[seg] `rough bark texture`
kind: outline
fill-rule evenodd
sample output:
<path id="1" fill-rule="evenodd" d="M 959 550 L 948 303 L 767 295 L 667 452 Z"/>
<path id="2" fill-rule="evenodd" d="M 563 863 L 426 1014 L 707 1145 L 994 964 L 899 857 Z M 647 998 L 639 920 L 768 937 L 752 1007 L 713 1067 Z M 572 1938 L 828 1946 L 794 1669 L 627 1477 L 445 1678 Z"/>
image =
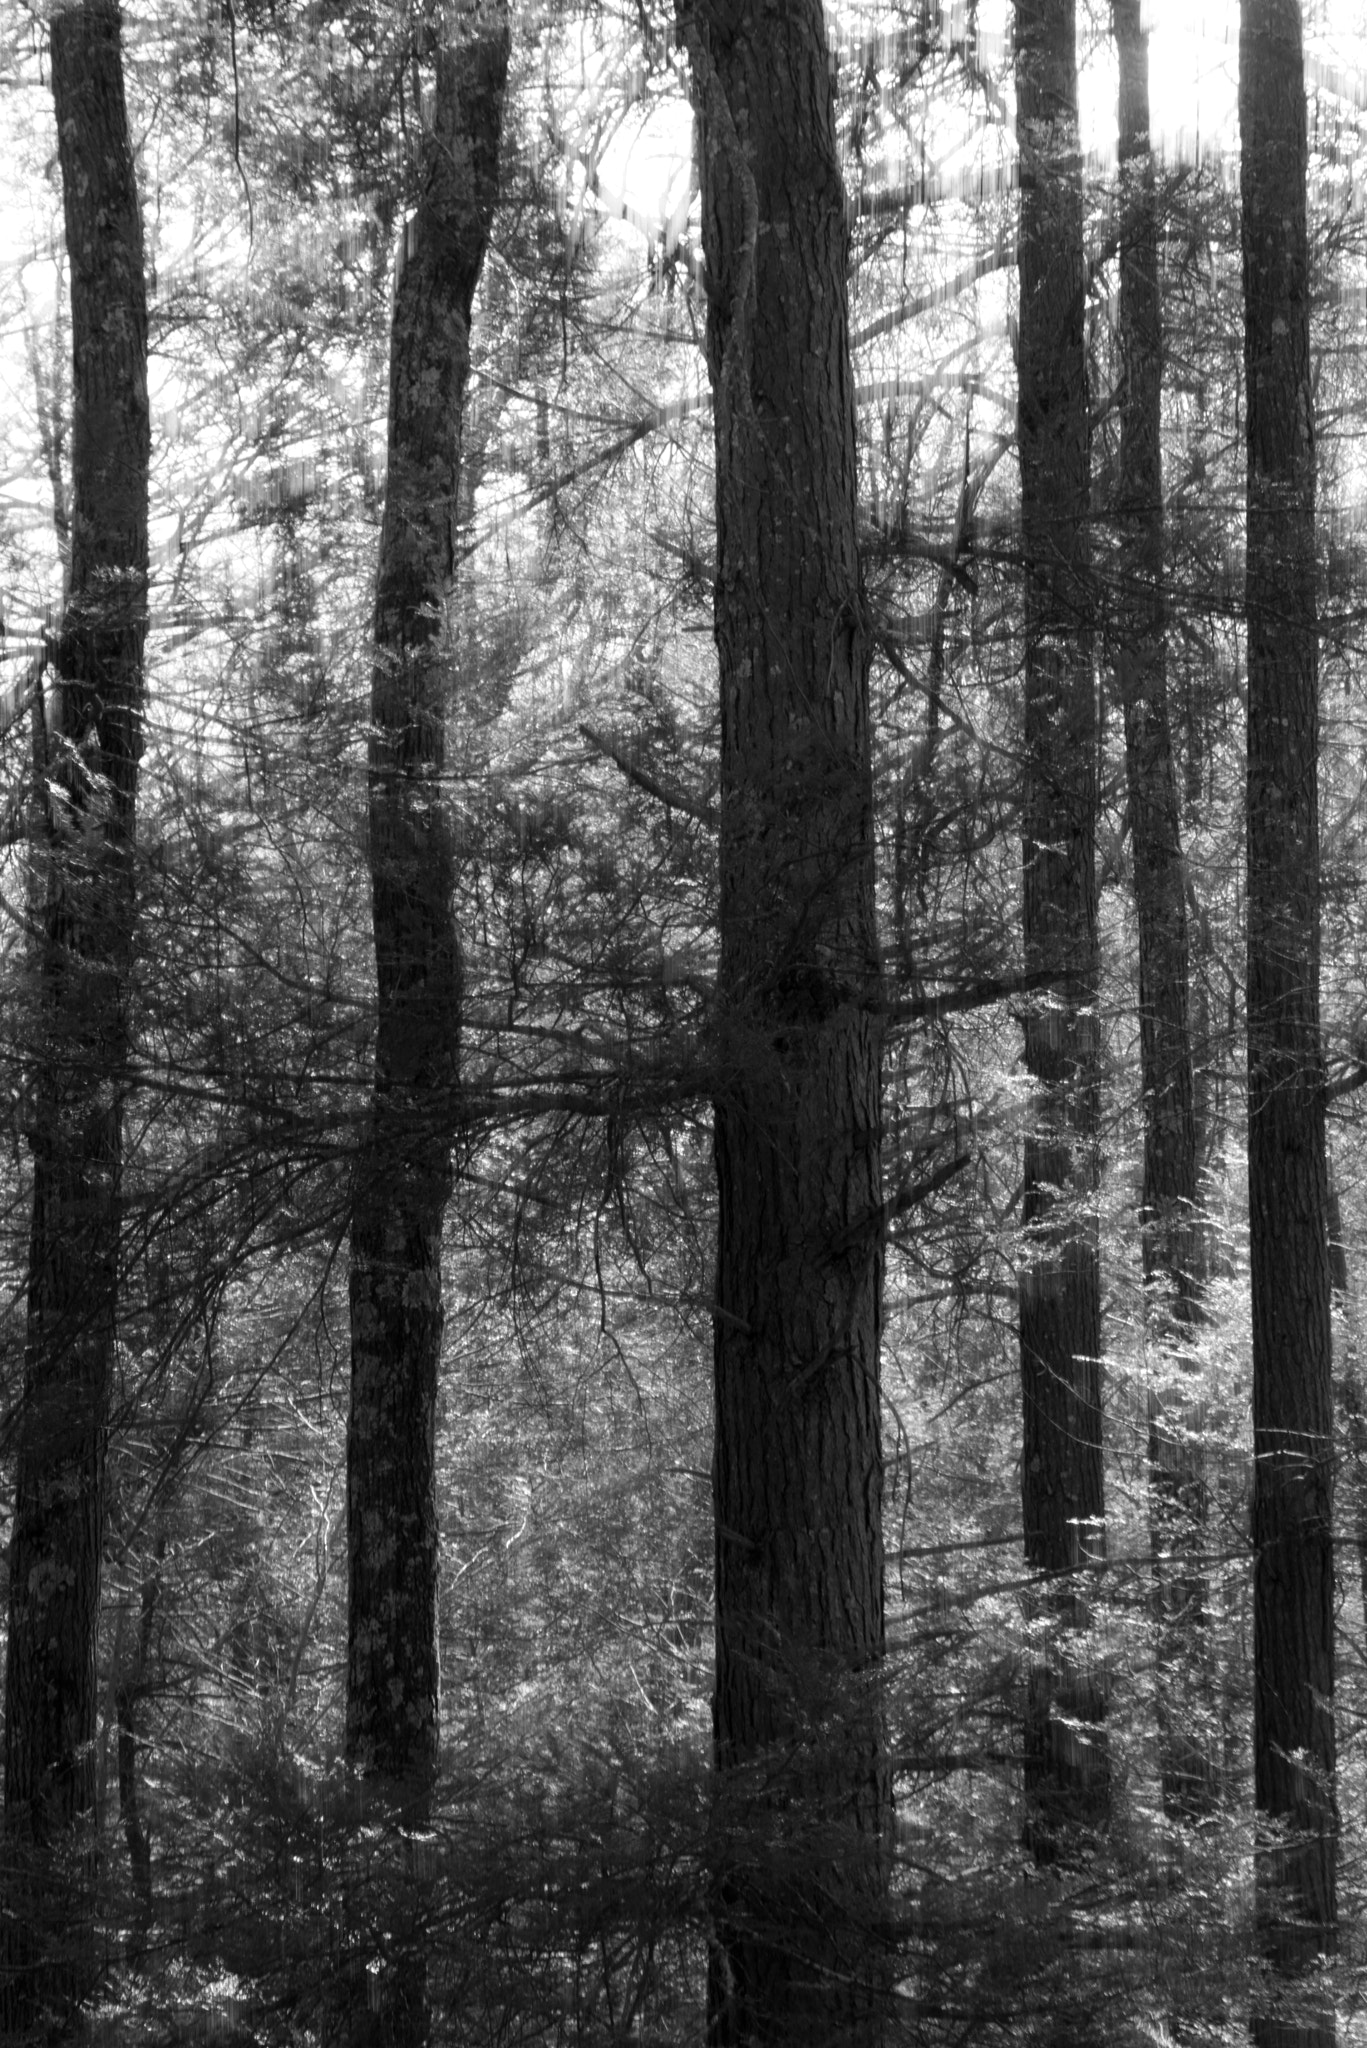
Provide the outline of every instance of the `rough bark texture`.
<path id="1" fill-rule="evenodd" d="M 1162 327 L 1158 261 L 1159 229 L 1149 131 L 1148 49 L 1139 0 L 1111 0 L 1119 73 L 1118 135 L 1122 214 L 1118 335 L 1120 358 L 1120 449 L 1115 501 L 1117 540 L 1114 584 L 1107 609 L 1108 651 L 1123 711 L 1139 937 L 1139 1007 L 1144 1128 L 1142 1252 L 1156 1374 L 1150 1397 L 1149 1444 L 1158 1664 L 1157 1691 L 1164 1807 L 1170 1819 L 1192 1819 L 1210 1810 L 1216 1785 L 1209 1740 L 1201 1732 L 1200 1695 L 1205 1687 L 1208 1596 L 1199 1556 L 1206 1505 L 1202 1415 L 1181 1344 L 1200 1316 L 1201 1253 L 1195 1096 L 1190 1026 L 1190 968 L 1179 803 L 1169 716 L 1166 652 L 1165 528 L 1161 452 Z"/>
<path id="2" fill-rule="evenodd" d="M 1043 1571 L 1075 1572 L 1104 1542 L 1100 1383 L 1100 1288 L 1095 1192 L 1098 1095 L 1096 800 L 1097 719 L 1092 663 L 1089 436 L 1083 328 L 1084 271 L 1073 0 L 1019 0 L 1016 57 L 1020 169 L 1018 408 L 1024 601 L 1023 918 L 1025 971 L 1054 976 L 1049 993 L 1026 1015 L 1024 1056 L 1036 1093 L 1024 1150 L 1024 1220 L 1028 1238 L 1019 1304 L 1023 1413 L 1023 1507 L 1027 1562 Z M 1102 1820 L 1108 1803 L 1101 1688 L 1076 1650 L 1065 1645 L 1058 1660 L 1031 1673 L 1026 1711 L 1025 1762 L 1029 1837 L 1038 1855 L 1053 1856 L 1070 1830 Z M 1085 1622 L 1083 1598 L 1075 1579 L 1050 1600 L 1069 1631 Z"/>
<path id="3" fill-rule="evenodd" d="M 119 11 L 115 0 L 90 0 L 53 12 L 50 43 L 70 278 L 73 358 L 69 588 L 61 627 L 48 652 L 44 835 L 35 849 L 43 933 L 38 954 L 38 1043 L 32 1147 L 35 1154 L 24 1381 L 16 1474 L 6 1684 L 5 1816 L 10 1843 L 45 1848 L 95 1816 L 96 1654 L 109 1387 L 116 1318 L 122 1118 L 127 1042 L 127 978 L 132 941 L 135 802 L 142 739 L 143 653 L 146 625 L 149 435 L 142 231 L 123 85 Z"/>
<path id="4" fill-rule="evenodd" d="M 369 832 L 378 1006 L 373 1109 L 355 1181 L 350 1280 L 352 1370 L 348 1449 L 349 1631 L 346 1741 L 348 1760 L 359 1773 L 408 1789 L 419 1813 L 436 1760 L 439 1730 L 436 1609 L 438 1548 L 434 1453 L 436 1390 L 443 1320 L 440 1243 L 459 1116 L 460 953 L 453 920 L 454 852 L 442 783 L 449 662 L 443 625 L 452 578 L 470 315 L 497 193 L 499 143 L 509 44 L 507 5 L 480 0 L 452 15 L 450 35 L 436 52 L 436 92 L 419 201 L 401 250 L 392 326 L 387 492 L 378 563 L 369 777 Z"/>
<path id="5" fill-rule="evenodd" d="M 1318 694 L 1314 514 L 1315 476 L 1306 214 L 1307 137 L 1298 0 L 1242 0 L 1240 45 L 1240 112 L 1246 381 L 1248 716 L 1247 762 L 1249 1175 L 1255 1480 L 1254 1497 L 1255 1794 L 1258 1813 L 1258 1909 L 1270 1959 L 1291 1976 L 1335 1940 L 1336 1860 L 1332 1517 L 1332 1383 L 1328 1207 L 1323 1064 L 1319 1024 Z M 1297 2025 L 1266 2017 L 1259 2029 L 1271 2041 L 1305 2031 L 1305 2014 Z M 1312 2026 L 1318 2038 L 1332 2038 L 1332 2011 L 1320 2011 Z"/>
<path id="6" fill-rule="evenodd" d="M 856 452 L 846 295 L 847 234 L 821 4 L 714 3 L 679 7 L 699 120 L 717 469 L 716 629 L 722 706 L 720 1077 L 714 1114 L 719 1211 L 715 1369 L 717 1920 L 710 1993 L 711 2038 L 718 2044 L 871 2041 L 880 2034 L 883 1990 L 875 1936 L 886 1880 L 891 1797 L 876 1683 L 884 1635 L 879 1358 L 881 1299 L 880 1073 L 882 988 L 875 925 L 867 631 L 856 540 Z"/>
<path id="7" fill-rule="evenodd" d="M 1189 1007 L 1189 964 L 1179 806 L 1168 709 L 1161 422 L 1162 334 L 1158 263 L 1158 222 L 1149 139 L 1148 53 L 1139 0 L 1113 0 L 1113 22 L 1119 60 L 1119 143 L 1123 213 L 1118 334 L 1121 363 L 1119 468 L 1115 504 L 1118 534 L 1117 578 L 1109 612 L 1111 658 L 1123 707 L 1139 933 L 1141 1051 L 1145 1122 L 1143 1206 L 1145 1277 L 1171 1289 L 1173 1317 L 1180 1323 L 1190 1319 L 1199 1275 L 1199 1248 L 1194 1227 L 1198 1185 Z"/>

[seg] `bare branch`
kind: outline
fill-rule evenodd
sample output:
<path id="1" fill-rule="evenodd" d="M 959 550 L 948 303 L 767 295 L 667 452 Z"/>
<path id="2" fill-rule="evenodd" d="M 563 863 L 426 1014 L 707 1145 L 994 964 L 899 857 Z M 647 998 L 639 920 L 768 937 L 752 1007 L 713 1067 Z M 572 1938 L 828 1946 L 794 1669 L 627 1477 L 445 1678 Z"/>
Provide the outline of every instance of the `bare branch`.
<path id="1" fill-rule="evenodd" d="M 586 722 L 580 722 L 579 731 L 594 748 L 615 764 L 627 780 L 667 807 L 678 810 L 710 828 L 715 828 L 716 818 L 710 806 L 673 786 L 661 782 L 632 760 L 620 746 Z"/>

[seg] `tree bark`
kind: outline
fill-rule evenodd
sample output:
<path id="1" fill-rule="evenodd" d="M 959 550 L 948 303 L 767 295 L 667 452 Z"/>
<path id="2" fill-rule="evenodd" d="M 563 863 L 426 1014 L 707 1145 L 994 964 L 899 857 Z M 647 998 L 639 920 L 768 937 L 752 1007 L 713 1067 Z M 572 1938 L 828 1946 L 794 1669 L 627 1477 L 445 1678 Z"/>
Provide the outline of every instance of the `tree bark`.
<path id="1" fill-rule="evenodd" d="M 1149 135 L 1148 49 L 1139 0 L 1111 0 L 1119 73 L 1118 136 L 1122 214 L 1118 335 L 1120 359 L 1120 448 L 1115 503 L 1117 546 L 1107 623 L 1110 662 L 1122 704 L 1139 934 L 1139 1008 L 1144 1126 L 1142 1255 L 1150 1336 L 1160 1366 L 1149 1399 L 1150 1512 L 1154 1554 L 1158 1709 L 1164 1810 L 1172 1821 L 1200 1818 L 1214 1802 L 1215 1775 L 1209 1741 L 1201 1734 L 1209 1595 L 1199 1559 L 1206 1505 L 1202 1415 L 1182 1344 L 1199 1320 L 1202 1270 L 1195 1093 L 1190 1024 L 1190 967 L 1179 803 L 1169 716 L 1166 645 L 1165 525 L 1161 452 L 1162 328 L 1157 207 Z"/>
<path id="2" fill-rule="evenodd" d="M 123 85 L 118 0 L 85 0 L 53 11 L 50 48 L 70 278 L 73 357 L 69 587 L 61 625 L 48 650 L 42 839 L 34 847 L 43 927 L 38 959 L 33 1191 L 24 1376 L 11 1546 L 6 1695 L 5 1818 L 13 1854 L 36 1849 L 20 1914 L 9 1924 L 22 1950 L 7 2017 L 31 2021 L 36 1997 L 80 1995 L 84 1975 L 69 1951 L 44 1957 L 42 1869 L 95 1818 L 96 1659 L 110 1378 L 116 1325 L 122 1124 L 128 1037 L 128 978 L 133 941 L 135 804 L 142 739 L 143 659 L 147 611 L 149 424 L 146 369 L 147 325 L 141 220 Z M 79 1945 L 90 1909 L 67 1903 L 55 1942 Z"/>
<path id="3" fill-rule="evenodd" d="M 1024 594 L 1023 922 L 1025 973 L 1053 976 L 1051 992 L 1026 1012 L 1025 1061 L 1035 1087 L 1033 1118 L 1024 1143 L 1025 1264 L 1018 1295 L 1024 1420 L 1022 1480 L 1026 1561 L 1043 1572 L 1076 1574 L 1104 1545 L 1100 1380 L 1100 1301 L 1096 1180 L 1098 1096 L 1098 966 L 1095 846 L 1097 723 L 1092 663 L 1089 433 L 1084 344 L 1084 259 L 1073 0 L 1018 0 L 1015 56 L 1020 150 L 1018 413 Z M 1037 1856 L 1052 1858 L 1078 1829 L 1101 1824 L 1109 1807 L 1101 1686 L 1075 1643 L 1086 1617 L 1081 1581 L 1074 1575 L 1049 1599 L 1065 1637 L 1058 1658 L 1030 1674 L 1025 1729 L 1026 1831 Z"/>
<path id="4" fill-rule="evenodd" d="M 885 1993 L 877 1943 L 887 1879 L 891 1801 L 877 1680 L 883 1644 L 882 1456 L 879 1383 L 882 1253 L 880 1090 L 882 987 L 875 921 L 867 627 L 856 534 L 855 426 L 846 293 L 847 235 L 824 21 L 819 0 L 769 8 L 754 0 L 701 0 L 679 6 L 699 124 L 717 478 L 716 632 L 721 696 L 719 1075 L 714 1111 L 719 1210 L 715 1368 L 716 1677 L 713 1708 L 718 1791 L 710 2038 L 718 2044 L 872 2041 L 880 2037 Z"/>
<path id="5" fill-rule="evenodd" d="M 1169 1290 L 1171 1319 L 1180 1326 L 1191 1321 L 1197 1307 L 1201 1260 L 1196 1230 L 1197 1158 L 1189 1010 L 1190 971 L 1179 807 L 1169 717 L 1166 658 L 1165 528 L 1161 452 L 1162 327 L 1158 261 L 1158 219 L 1149 141 L 1148 53 L 1139 0 L 1113 0 L 1113 23 L 1119 61 L 1119 153 L 1123 218 L 1120 253 L 1120 450 L 1115 505 L 1118 539 L 1115 586 L 1108 617 L 1111 660 L 1123 708 L 1139 934 L 1141 1065 L 1144 1106 L 1143 1254 L 1146 1280 Z"/>
<path id="6" fill-rule="evenodd" d="M 469 367 L 469 321 L 496 198 L 509 25 L 504 0 L 475 0 L 436 52 L 436 94 L 418 207 L 404 234 L 392 324 L 387 491 L 378 565 L 369 772 L 369 842 L 377 981 L 374 1103 L 355 1178 L 350 1277 L 352 1373 L 348 1450 L 349 1627 L 346 1744 L 354 1770 L 421 1790 L 435 1766 L 438 1745 L 437 1550 L 434 1449 L 436 1388 L 443 1320 L 440 1243 L 459 1119 L 460 952 L 454 925 L 455 853 L 441 778 L 450 659 L 443 625 L 453 577 L 463 411 Z"/>
<path id="7" fill-rule="evenodd" d="M 435 93 L 416 212 L 403 231 L 392 321 L 386 497 L 377 573 L 369 760 L 369 846 L 377 985 L 377 1029 L 372 1110 L 355 1172 L 350 1250 L 351 1394 L 347 1442 L 348 1618 L 346 1757 L 371 1820 L 395 1829 L 360 1901 L 361 1942 L 349 1995 L 348 2038 L 417 2047 L 429 2034 L 420 1860 L 404 1838 L 427 1824 L 439 1750 L 438 1571 L 435 1429 L 443 1318 L 441 1240 L 460 1118 L 461 955 L 453 917 L 456 853 L 442 780 L 452 656 L 446 618 L 454 572 L 470 319 L 498 192 L 499 151 L 510 36 L 507 0 L 466 0 L 434 32 Z"/>
<path id="8" fill-rule="evenodd" d="M 1294 0 L 1242 0 L 1240 42 L 1240 110 L 1246 390 L 1248 714 L 1247 760 L 1249 1193 L 1253 1347 L 1255 1764 L 1258 1914 L 1267 1955 L 1282 1979 L 1293 1979 L 1336 1940 L 1336 1858 L 1332 1516 L 1332 1353 L 1323 1059 L 1319 1023 L 1318 687 L 1314 517 L 1315 471 L 1306 218 L 1307 141 L 1299 8 Z M 1274 2007 L 1254 2019 L 1260 2041 L 1332 2040 L 1332 2007 L 1292 2013 Z"/>

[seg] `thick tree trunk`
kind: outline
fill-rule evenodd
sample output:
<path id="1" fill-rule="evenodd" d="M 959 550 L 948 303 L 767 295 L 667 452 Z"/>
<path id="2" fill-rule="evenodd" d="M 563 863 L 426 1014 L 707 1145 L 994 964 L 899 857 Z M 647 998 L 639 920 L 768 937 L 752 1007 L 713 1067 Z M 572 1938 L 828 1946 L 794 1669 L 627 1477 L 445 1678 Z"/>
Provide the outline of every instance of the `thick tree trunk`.
<path id="1" fill-rule="evenodd" d="M 1052 974 L 1051 991 L 1026 1015 L 1024 1059 L 1035 1084 L 1034 1115 L 1024 1145 L 1024 1219 L 1029 1240 L 1018 1302 L 1024 1421 L 1023 1502 L 1027 1562 L 1050 1573 L 1076 1573 L 1104 1544 L 1100 1382 L 1100 1298 L 1096 1198 L 1098 1087 L 1098 970 L 1095 847 L 1097 724 L 1092 658 L 1090 543 L 1090 451 L 1083 328 L 1084 271 L 1073 0 L 1018 0 L 1016 61 L 1020 169 L 1018 408 L 1024 601 L 1023 919 L 1025 972 Z M 1029 1839 L 1042 1858 L 1057 1854 L 1077 1828 L 1100 1825 L 1109 1805 L 1101 1686 L 1076 1648 L 1063 1647 L 1057 1660 L 1032 1672 L 1026 1709 L 1025 1760 Z M 1085 1625 L 1084 1596 L 1075 1577 L 1049 1597 L 1065 1632 Z"/>
<path id="2" fill-rule="evenodd" d="M 1255 1762 L 1258 1910 L 1268 1956 L 1281 1976 L 1293 1978 L 1336 1939 L 1336 1857 L 1332 1515 L 1332 1386 L 1328 1196 L 1319 1000 L 1318 702 L 1314 511 L 1315 478 L 1306 215 L 1307 137 L 1298 0 L 1243 0 L 1239 45 L 1247 451 L 1248 740 L 1247 749 L 1249 1198 L 1253 1345 Z M 1332 2009 L 1262 2016 L 1254 2030 L 1265 2041 L 1333 2039 Z"/>
<path id="3" fill-rule="evenodd" d="M 19 1854 L 27 1843 L 53 1857 L 95 1810 L 96 1659 L 109 1390 L 116 1321 L 121 1155 L 133 917 L 135 801 L 141 744 L 147 584 L 149 429 L 142 231 L 124 93 L 117 0 L 85 0 L 53 11 L 50 48 L 70 275 L 73 353 L 70 572 L 66 610 L 48 657 L 45 830 L 34 856 L 42 871 L 32 1213 L 25 1362 L 11 1549 L 6 1695 L 5 1832 Z M 10 1919 L 27 1956 L 13 1985 L 21 2024 L 46 1988 L 80 1995 L 81 1970 L 69 1957 L 43 1956 L 42 1928 Z M 51 1904 L 35 1880 L 24 1913 L 37 1917 Z M 79 1943 L 83 1914 L 68 1905 L 66 1934 Z"/>
<path id="4" fill-rule="evenodd" d="M 884 1634 L 879 1355 L 881 1300 L 880 1072 L 882 988 L 875 925 L 867 631 L 856 537 L 855 428 L 846 296 L 847 234 L 820 0 L 714 2 L 679 8 L 699 118 L 717 471 L 718 562 L 715 613 L 722 709 L 720 1069 L 714 1115 L 719 1212 L 715 1369 L 717 1920 L 710 1994 L 711 2037 L 717 2044 L 872 2041 L 881 2034 L 883 1993 L 877 1938 L 885 1894 L 891 1799 L 877 1683 Z"/>
<path id="5" fill-rule="evenodd" d="M 1139 0 L 1111 0 L 1119 73 L 1118 135 L 1122 210 L 1118 336 L 1121 363 L 1119 468 L 1115 500 L 1117 539 L 1114 586 L 1108 611 L 1108 651 L 1123 709 L 1139 938 L 1141 1073 L 1144 1113 L 1142 1252 L 1151 1340 L 1160 1366 L 1150 1397 L 1149 1437 L 1162 1785 L 1165 1812 L 1173 1820 L 1196 1818 L 1210 1809 L 1216 1783 L 1209 1742 L 1200 1734 L 1209 1597 L 1198 1557 L 1207 1510 L 1201 1414 L 1182 1340 L 1199 1319 L 1202 1269 L 1194 1079 L 1190 1026 L 1190 969 L 1179 804 L 1169 716 L 1166 650 L 1165 528 L 1161 452 L 1162 331 L 1156 198 L 1149 140 L 1148 50 Z"/>

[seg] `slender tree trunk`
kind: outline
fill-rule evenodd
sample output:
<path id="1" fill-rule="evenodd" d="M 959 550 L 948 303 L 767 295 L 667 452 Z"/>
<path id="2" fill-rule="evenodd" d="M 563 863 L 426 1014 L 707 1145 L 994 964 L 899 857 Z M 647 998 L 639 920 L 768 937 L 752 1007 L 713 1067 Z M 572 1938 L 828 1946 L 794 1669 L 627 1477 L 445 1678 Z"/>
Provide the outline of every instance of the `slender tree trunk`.
<path id="1" fill-rule="evenodd" d="M 1161 1775 L 1165 1813 L 1176 1821 L 1208 1813 L 1215 1792 L 1210 1744 L 1200 1732 L 1209 1596 L 1199 1558 L 1206 1505 L 1202 1415 L 1181 1346 L 1199 1318 L 1202 1271 L 1195 1092 L 1190 1025 L 1190 967 L 1179 805 L 1169 714 L 1166 649 L 1165 527 L 1161 452 L 1162 329 L 1156 196 L 1149 140 L 1148 50 L 1139 0 L 1111 0 L 1119 66 L 1120 256 L 1120 453 L 1115 505 L 1118 543 L 1108 625 L 1109 653 L 1123 709 L 1139 935 L 1141 1077 L 1144 1111 L 1142 1253 L 1150 1336 L 1160 1364 L 1149 1413 L 1150 1505 L 1154 1553 Z"/>
<path id="2" fill-rule="evenodd" d="M 1332 1381 L 1328 1207 L 1323 1062 L 1319 1023 L 1318 695 L 1314 517 L 1315 471 L 1306 218 L 1307 136 L 1298 0 L 1243 0 L 1239 45 L 1247 460 L 1248 739 L 1247 752 L 1249 1197 L 1253 1343 L 1255 1766 L 1258 1912 L 1267 1954 L 1282 1979 L 1293 1978 L 1336 1939 L 1336 1858 L 1332 1515 Z M 1267 2043 L 1333 2039 L 1332 2007 L 1265 2012 L 1254 2021 L 1257 2038 Z"/>
<path id="3" fill-rule="evenodd" d="M 1036 1091 L 1024 1152 L 1024 1217 L 1029 1243 L 1020 1286 L 1019 1325 L 1024 1417 L 1023 1504 L 1027 1563 L 1043 1571 L 1074 1573 L 1104 1545 L 1100 1380 L 1100 1303 L 1096 1182 L 1098 1094 L 1098 969 L 1095 846 L 1097 722 L 1092 660 L 1090 542 L 1090 452 L 1084 345 L 1084 263 L 1073 0 L 1018 0 L 1016 63 L 1020 170 L 1018 407 L 1025 634 L 1023 799 L 1024 963 L 1027 973 L 1050 972 L 1055 983 L 1025 1019 L 1025 1057 Z M 1101 1686 L 1075 1648 L 1030 1674 L 1025 1733 L 1027 1832 L 1037 1856 L 1051 1858 L 1078 1828 L 1099 1826 L 1109 1807 Z M 1080 1581 L 1072 1577 L 1050 1600 L 1065 1633 L 1086 1624 Z"/>
<path id="4" fill-rule="evenodd" d="M 38 1850 L 19 1911 L 8 1922 L 19 1949 L 7 2017 L 25 2025 L 40 1998 L 80 1996 L 85 1974 L 72 1953 L 89 1929 L 89 1905 L 66 1900 L 51 1947 L 41 1918 L 55 1903 L 46 1893 L 68 1852 L 80 1885 L 82 1833 L 95 1822 L 96 1657 L 110 1376 L 116 1323 L 122 1121 L 128 1029 L 127 988 L 133 936 L 135 800 L 142 740 L 143 650 L 146 630 L 149 436 L 142 229 L 123 86 L 118 0 L 88 0 L 53 11 L 50 50 L 70 275 L 73 357 L 69 587 L 61 627 L 48 652 L 45 827 L 34 857 L 42 871 L 33 1193 L 24 1378 L 11 1547 L 6 1696 L 5 1818 L 13 1853 Z"/>
<path id="5" fill-rule="evenodd" d="M 434 1479 L 435 1396 L 442 1326 L 440 1242 L 459 1116 L 460 955 L 454 927 L 454 851 L 442 780 L 449 659 L 443 627 L 453 572 L 463 405 L 469 366 L 469 320 L 497 193 L 498 155 L 509 40 L 506 4 L 472 6 L 437 55 L 437 92 L 418 208 L 406 231 L 393 314 L 387 491 L 377 582 L 369 787 L 369 829 L 378 1008 L 374 1103 L 357 1175 L 351 1241 L 352 1394 L 348 1443 L 349 1601 L 347 1751 L 356 1770 L 402 1783 L 428 1779 L 439 1740 L 436 1611 L 437 1525 Z"/>
<path id="6" fill-rule="evenodd" d="M 715 1369 L 716 1664 L 714 1731 L 718 1781 L 715 1939 L 710 1989 L 710 2037 L 718 2044 L 874 2042 L 882 2032 L 883 1987 L 877 1935 L 884 1908 L 891 1799 L 877 1683 L 884 1634 L 879 1367 L 881 1280 L 880 1076 L 882 989 L 875 925 L 867 631 L 856 536 L 855 427 L 846 295 L 847 235 L 823 14 L 819 1 L 704 0 L 679 6 L 701 135 L 703 230 L 709 282 L 708 355 L 714 393 L 718 538 L 715 614 L 722 710 L 720 1069 L 714 1113 L 719 1212 Z"/>
<path id="7" fill-rule="evenodd" d="M 418 203 L 401 243 L 392 327 L 386 500 L 378 563 L 369 770 L 369 842 L 377 983 L 374 1102 L 354 1181 L 350 1277 L 352 1376 L 347 1448 L 349 1589 L 346 1739 L 347 1761 L 380 1809 L 412 1829 L 427 1819 L 439 1739 L 435 1411 L 443 1319 L 440 1248 L 459 1122 L 461 961 L 454 921 L 455 850 L 442 780 L 451 655 L 445 617 L 453 580 L 471 311 L 497 197 L 499 149 L 510 34 L 506 0 L 470 0 L 443 15 L 435 52 L 436 90 Z M 424 2038 L 427 2025 L 422 1956 L 403 1951 L 381 1989 L 381 2037 L 409 2043 Z"/>
<path id="8" fill-rule="evenodd" d="M 1196 1229 L 1197 1161 L 1189 1006 L 1189 957 L 1179 810 L 1168 707 L 1161 425 L 1162 335 L 1156 199 L 1149 142 L 1148 53 L 1139 0 L 1113 0 L 1113 22 L 1119 60 L 1119 149 L 1123 207 L 1118 338 L 1121 359 L 1119 472 L 1116 491 L 1118 546 L 1109 649 L 1123 708 L 1139 934 L 1141 1057 L 1144 1115 L 1143 1249 L 1146 1280 L 1168 1289 L 1172 1321 L 1189 1323 L 1197 1305 L 1201 1257 Z"/>

